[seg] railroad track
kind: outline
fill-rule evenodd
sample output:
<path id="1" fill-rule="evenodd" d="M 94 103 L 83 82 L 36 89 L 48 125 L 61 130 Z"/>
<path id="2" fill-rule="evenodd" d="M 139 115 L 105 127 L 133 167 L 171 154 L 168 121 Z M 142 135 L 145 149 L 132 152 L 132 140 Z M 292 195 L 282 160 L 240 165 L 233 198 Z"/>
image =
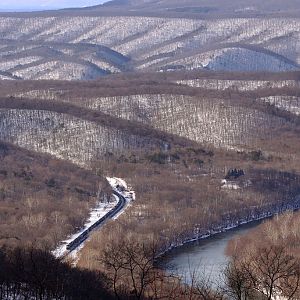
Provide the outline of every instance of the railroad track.
<path id="1" fill-rule="evenodd" d="M 97 221 L 92 225 L 81 233 L 79 236 L 69 243 L 66 247 L 67 251 L 64 255 L 64 258 L 73 251 L 77 249 L 90 235 L 91 232 L 99 228 L 105 224 L 108 220 L 113 218 L 114 217 L 125 207 L 126 203 L 126 199 L 123 195 L 116 191 L 113 191 L 113 194 L 117 196 L 119 200 L 116 206 L 110 210 L 107 214 L 103 216 Z"/>

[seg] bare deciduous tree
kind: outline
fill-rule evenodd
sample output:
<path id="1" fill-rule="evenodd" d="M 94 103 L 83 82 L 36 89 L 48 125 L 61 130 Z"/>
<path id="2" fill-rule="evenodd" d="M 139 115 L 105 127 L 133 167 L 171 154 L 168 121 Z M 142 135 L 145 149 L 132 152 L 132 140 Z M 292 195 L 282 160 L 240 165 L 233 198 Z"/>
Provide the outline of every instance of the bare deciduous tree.
<path id="1" fill-rule="evenodd" d="M 288 254 L 283 246 L 275 246 L 271 246 L 258 249 L 255 253 L 243 258 L 240 260 L 233 260 L 228 267 L 225 273 L 230 294 L 239 300 L 246 299 L 255 299 L 254 293 L 262 295 L 269 300 L 275 299 L 277 297 L 285 297 L 285 299 L 295 299 L 295 296 L 299 289 L 300 275 L 300 265 L 299 260 Z"/>
<path id="2" fill-rule="evenodd" d="M 122 242 L 107 247 L 99 259 L 102 262 L 109 272 L 110 276 L 110 280 L 115 294 L 118 299 L 120 299 L 120 294 L 122 290 L 122 286 L 125 284 L 129 285 L 132 294 L 136 299 L 140 299 L 143 297 L 146 290 L 156 279 L 156 271 L 154 266 L 155 252 L 155 247 L 147 247 L 146 245 L 135 242 L 122 241 Z"/>

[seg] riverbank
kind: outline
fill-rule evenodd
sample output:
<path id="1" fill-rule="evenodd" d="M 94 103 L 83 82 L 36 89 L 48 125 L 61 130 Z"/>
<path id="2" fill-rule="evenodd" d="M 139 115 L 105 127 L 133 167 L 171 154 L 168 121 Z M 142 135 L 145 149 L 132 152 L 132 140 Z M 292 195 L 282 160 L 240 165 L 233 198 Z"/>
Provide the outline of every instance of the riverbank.
<path id="1" fill-rule="evenodd" d="M 229 241 L 248 234 L 250 231 L 255 229 L 262 224 L 263 220 L 244 224 L 238 227 L 222 233 L 200 240 L 195 241 L 174 249 L 164 255 L 159 261 L 157 266 L 168 274 L 180 277 L 185 284 L 191 284 L 195 279 L 204 280 L 217 287 L 224 279 L 222 276 L 227 265 L 230 259 L 230 257 L 226 255 L 226 251 Z"/>
<path id="2" fill-rule="evenodd" d="M 255 215 L 251 213 L 250 214 L 247 219 L 238 220 L 217 226 L 211 229 L 208 229 L 206 233 L 202 234 L 198 234 L 191 238 L 187 238 L 179 243 L 175 243 L 171 245 L 167 249 L 160 252 L 156 256 L 157 261 L 165 255 L 174 249 L 184 246 L 186 244 L 209 238 L 214 236 L 237 228 L 242 225 L 249 224 L 256 221 L 259 221 L 271 218 L 276 215 L 281 214 L 288 211 L 295 211 L 300 209 L 300 195 L 298 195 L 293 200 L 288 203 L 281 203 L 281 205 L 276 206 L 271 210 L 267 211 L 263 211 Z"/>
<path id="3" fill-rule="evenodd" d="M 229 241 L 238 236 L 246 234 L 251 230 L 262 224 L 263 221 L 271 218 L 275 215 L 291 210 L 295 211 L 300 208 L 300 196 L 296 197 L 292 206 L 290 204 L 285 207 L 278 208 L 272 212 L 262 212 L 260 216 L 255 219 L 248 220 L 244 220 L 236 224 L 222 228 L 217 231 L 210 232 L 210 234 L 203 235 L 198 238 L 186 240 L 180 245 L 169 249 L 157 257 L 157 267 L 165 271 L 170 274 L 180 277 L 186 284 L 191 284 L 196 278 L 200 280 L 202 279 L 217 287 L 224 278 L 222 276 L 224 270 L 230 258 L 225 253 Z"/>

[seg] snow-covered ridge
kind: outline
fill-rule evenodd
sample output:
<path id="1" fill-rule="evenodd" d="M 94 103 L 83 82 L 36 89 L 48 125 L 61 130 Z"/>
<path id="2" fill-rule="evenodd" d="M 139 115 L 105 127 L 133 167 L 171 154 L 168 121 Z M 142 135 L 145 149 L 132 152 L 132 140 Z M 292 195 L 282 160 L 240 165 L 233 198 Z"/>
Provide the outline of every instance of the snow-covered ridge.
<path id="1" fill-rule="evenodd" d="M 109 72 L 117 72 L 122 71 L 122 65 L 127 62 L 111 51 L 103 54 L 102 50 L 93 48 L 102 45 L 134 59 L 134 64 L 139 68 L 153 67 L 158 68 L 179 65 L 187 69 L 206 67 L 215 70 L 231 70 L 254 71 L 261 70 L 280 71 L 295 70 L 300 62 L 300 54 L 299 35 L 300 21 L 296 18 L 229 18 L 209 20 L 200 20 L 184 18 L 169 18 L 133 16 L 103 17 L 78 16 L 58 17 L 0 17 L 0 37 L 6 42 L 5 47 L 0 48 L 0 56 L 9 56 L 8 64 L 14 65 L 17 60 L 22 58 L 21 64 L 28 64 L 29 69 L 16 66 L 11 72 L 25 78 L 29 78 L 31 73 L 38 73 L 36 78 L 45 78 L 86 79 L 101 75 L 96 72 L 97 68 Z M 256 51 L 241 46 L 258 46 L 263 50 L 273 51 L 274 55 L 263 51 Z M 44 57 L 40 64 L 31 62 L 32 55 Z M 61 61 L 52 58 L 65 56 L 73 59 L 72 62 L 67 59 Z M 49 72 L 40 75 L 40 65 L 44 68 L 49 68 Z M 95 49 L 87 52 L 82 50 L 82 45 Z M 89 64 L 82 64 L 75 60 L 80 59 Z M 199 53 L 199 49 L 205 49 L 206 53 Z M 233 49 L 228 46 L 230 44 L 235 45 Z M 25 43 L 20 47 L 20 40 Z M 289 59 L 290 63 L 284 57 Z"/>
<path id="2" fill-rule="evenodd" d="M 57 92 L 56 94 L 51 91 L 32 91 L 32 92 L 17 94 L 18 97 L 27 96 L 47 99 L 48 96 L 50 99 L 77 103 L 76 105 L 84 106 L 94 110 L 99 110 L 105 113 L 116 117 L 139 122 L 152 126 L 157 129 L 188 138 L 196 142 L 213 144 L 215 146 L 229 148 L 246 145 L 252 142 L 254 139 L 271 135 L 271 130 L 278 126 L 280 127 L 284 121 L 278 117 L 272 116 L 254 109 L 225 103 L 220 99 L 200 99 L 184 95 L 159 94 L 151 94 L 105 97 L 82 99 L 68 99 L 63 97 L 63 92 Z"/>
<path id="3" fill-rule="evenodd" d="M 0 73 L 0 80 L 13 80 L 13 78 L 9 76 L 1 75 Z"/>
<path id="4" fill-rule="evenodd" d="M 193 79 L 191 80 L 185 80 L 177 81 L 178 84 L 184 84 L 189 86 L 209 89 L 218 90 L 224 90 L 229 89 L 241 91 L 253 91 L 265 89 L 283 88 L 287 87 L 292 88 L 300 88 L 300 81 L 290 80 L 276 80 L 272 81 L 268 80 L 236 80 L 214 79 Z"/>
<path id="5" fill-rule="evenodd" d="M 300 69 L 299 66 L 280 57 L 258 51 L 255 51 L 250 49 L 234 47 L 236 48 L 226 48 L 214 50 L 184 58 L 179 60 L 173 60 L 171 65 L 181 66 L 188 70 L 199 69 L 207 69 L 217 71 L 253 72 L 263 72 L 261 71 L 270 72 L 295 71 Z M 163 63 L 166 65 L 170 65 L 170 63 Z M 161 65 L 160 69 L 165 69 Z"/>
<path id="6" fill-rule="evenodd" d="M 11 95 L 16 98 L 26 98 L 37 99 L 52 100 L 71 101 L 68 99 L 64 99 L 66 98 L 64 95 L 65 91 L 63 90 L 54 90 L 48 89 L 50 90 L 31 90 L 27 92 L 22 92 Z"/>
<path id="7" fill-rule="evenodd" d="M 292 80 L 282 80 L 280 81 L 276 80 L 272 81 L 268 80 L 234 80 L 212 79 L 195 79 L 191 80 L 183 80 L 175 82 L 182 85 L 187 85 L 193 87 L 197 87 L 205 89 L 219 90 L 220 91 L 231 90 L 244 92 L 249 91 L 254 91 L 275 89 L 294 88 L 300 88 L 300 81 Z M 265 102 L 275 106 L 280 109 L 285 110 L 297 115 L 300 115 L 300 98 L 295 96 L 275 95 L 270 96 L 258 98 L 257 101 Z"/>
<path id="8" fill-rule="evenodd" d="M 105 74 L 104 70 L 97 69 L 90 66 L 72 62 L 53 60 L 48 62 L 42 62 L 33 66 L 29 66 L 21 69 L 19 68 L 11 73 L 21 78 L 29 80 L 41 80 L 45 79 L 62 80 L 71 80 L 88 79 L 92 79 L 100 77 Z"/>
<path id="9" fill-rule="evenodd" d="M 185 137 L 198 142 L 212 144 L 218 147 L 231 147 L 237 145 L 243 145 L 247 144 L 256 138 L 270 133 L 270 129 L 281 125 L 283 121 L 279 118 L 271 116 L 253 109 L 224 103 L 221 99 L 199 99 L 183 95 L 148 95 L 138 95 L 96 98 L 83 102 L 87 106 L 92 109 L 99 110 L 117 117 L 141 122 L 170 133 Z"/>
<path id="10" fill-rule="evenodd" d="M 145 68 L 149 67 L 154 70 L 165 71 L 170 71 L 178 69 L 192 70 L 199 69 L 204 69 L 216 71 L 239 72 L 281 72 L 296 71 L 300 70 L 300 66 L 297 64 L 282 57 L 268 53 L 235 47 L 236 48 L 225 48 L 192 55 L 186 55 L 186 57 L 178 59 L 171 58 L 171 59 L 164 57 L 151 60 L 138 66 L 139 69 Z"/>
<path id="11" fill-rule="evenodd" d="M 37 56 L 28 56 L 24 58 L 17 58 L 9 59 L 8 57 L 0 58 L 0 70 L 3 71 L 7 71 L 12 68 L 26 64 L 31 64 L 29 63 L 35 62 L 41 59 L 41 57 Z"/>
<path id="12" fill-rule="evenodd" d="M 14 109 L 0 109 L 0 139 L 30 150 L 47 153 L 53 155 L 58 158 L 72 161 L 74 163 L 84 167 L 89 167 L 93 161 L 109 152 L 116 154 L 120 154 L 128 150 L 133 149 L 138 150 L 155 146 L 151 139 L 131 134 L 125 131 L 100 125 L 96 123 L 84 120 L 70 116 L 70 115 L 47 111 Z"/>

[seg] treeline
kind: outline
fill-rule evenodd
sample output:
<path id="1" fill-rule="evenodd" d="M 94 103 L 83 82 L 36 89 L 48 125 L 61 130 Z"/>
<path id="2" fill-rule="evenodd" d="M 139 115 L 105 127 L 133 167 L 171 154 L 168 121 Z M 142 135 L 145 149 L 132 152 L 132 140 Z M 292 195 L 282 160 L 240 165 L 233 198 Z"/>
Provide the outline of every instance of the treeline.
<path id="1" fill-rule="evenodd" d="M 31 248 L 27 249 L 19 248 L 12 249 L 6 248 L 0 248 L 0 299 L 5 300 L 9 299 L 14 300 L 25 300 L 30 299 L 43 300 L 47 299 L 58 300 L 81 300 L 85 299 L 90 300 L 105 300 L 114 299 L 111 295 L 107 288 L 106 282 L 107 280 L 103 274 L 86 270 L 80 270 L 72 267 L 68 264 L 56 259 L 50 254 L 45 251 Z"/>
<path id="2" fill-rule="evenodd" d="M 243 257 L 246 252 L 246 254 L 258 247 L 265 247 L 269 245 L 273 245 L 277 247 L 284 247 L 289 254 L 295 257 L 300 259 L 300 254 L 299 250 L 300 246 L 300 214 L 298 210 L 294 212 L 288 212 L 280 216 L 277 216 L 267 221 L 262 224 L 256 229 L 249 232 L 249 233 L 231 241 L 228 245 L 227 249 L 227 253 L 232 256 Z M 298 190 L 298 202 L 300 199 L 300 193 Z"/>
<path id="3" fill-rule="evenodd" d="M 259 292 L 264 295 L 266 299 L 274 299 L 278 298 L 289 299 L 299 299 L 300 295 L 300 257 L 299 253 L 300 237 L 299 229 L 300 221 L 300 216 L 299 212 L 289 212 L 283 215 L 275 217 L 267 221 L 254 230 L 244 235 L 230 241 L 227 247 L 227 254 L 231 256 L 231 261 L 226 273 L 230 278 L 231 285 L 241 297 L 236 299 L 251 299 L 254 291 Z"/>
<path id="4" fill-rule="evenodd" d="M 279 246 L 272 244 L 263 246 L 258 242 L 256 246 L 248 250 L 233 257 L 224 272 L 224 277 L 228 294 L 232 297 L 229 299 L 246 300 L 265 299 L 269 300 L 276 299 L 299 299 L 300 293 L 300 261 L 297 257 L 290 255 L 287 249 L 284 245 Z"/>
<path id="5" fill-rule="evenodd" d="M 107 245 L 104 251 L 98 253 L 97 259 L 106 269 L 106 274 L 96 271 L 85 270 L 72 267 L 67 263 L 60 261 L 44 250 L 39 250 L 31 248 L 0 248 L 0 300 L 26 300 L 30 299 L 43 300 L 102 300 L 116 299 L 121 300 L 157 300 L 161 299 L 172 300 L 224 300 L 233 299 L 242 300 L 273 299 L 277 296 L 286 296 L 286 299 L 298 299 L 300 276 L 300 262 L 289 254 L 281 247 L 269 246 L 257 249 L 257 252 L 251 254 L 251 262 L 245 262 L 234 258 L 225 269 L 224 273 L 220 275 L 219 285 L 212 285 L 211 279 L 198 276 L 196 270 L 190 270 L 192 279 L 189 285 L 185 284 L 181 279 L 157 269 L 155 262 L 156 249 L 155 244 L 149 245 L 124 239 L 122 243 Z"/>
<path id="6" fill-rule="evenodd" d="M 249 82 L 255 85 L 255 82 L 263 82 L 263 86 L 260 86 L 260 92 L 267 92 L 271 88 L 276 90 L 276 82 L 280 84 L 286 81 L 287 85 L 281 86 L 287 89 L 294 89 L 300 79 L 300 72 L 287 72 L 273 73 L 257 72 L 253 73 L 233 72 L 218 72 L 201 70 L 199 71 L 178 71 L 162 73 L 153 72 L 141 73 L 131 72 L 124 74 L 115 74 L 103 77 L 96 80 L 75 82 L 59 80 L 42 80 L 36 81 L 30 80 L 14 81 L 0 80 L 1 92 L 1 96 L 10 95 L 17 93 L 40 90 L 49 91 L 53 93 L 63 91 L 61 97 L 68 96 L 72 97 L 113 96 L 129 95 L 151 93 L 168 93 L 197 95 L 201 92 L 201 88 L 196 89 L 191 87 L 176 84 L 176 82 L 186 81 L 197 82 L 197 81 L 214 83 L 215 86 L 222 87 L 225 82 L 236 81 L 239 85 L 247 87 Z M 210 85 L 205 85 L 202 89 L 202 93 L 206 90 L 210 90 Z M 223 96 L 227 98 L 227 94 L 222 89 Z M 214 95 L 221 95 L 216 89 Z M 233 86 L 232 92 L 238 92 Z M 244 93 L 250 92 L 245 89 Z"/>

